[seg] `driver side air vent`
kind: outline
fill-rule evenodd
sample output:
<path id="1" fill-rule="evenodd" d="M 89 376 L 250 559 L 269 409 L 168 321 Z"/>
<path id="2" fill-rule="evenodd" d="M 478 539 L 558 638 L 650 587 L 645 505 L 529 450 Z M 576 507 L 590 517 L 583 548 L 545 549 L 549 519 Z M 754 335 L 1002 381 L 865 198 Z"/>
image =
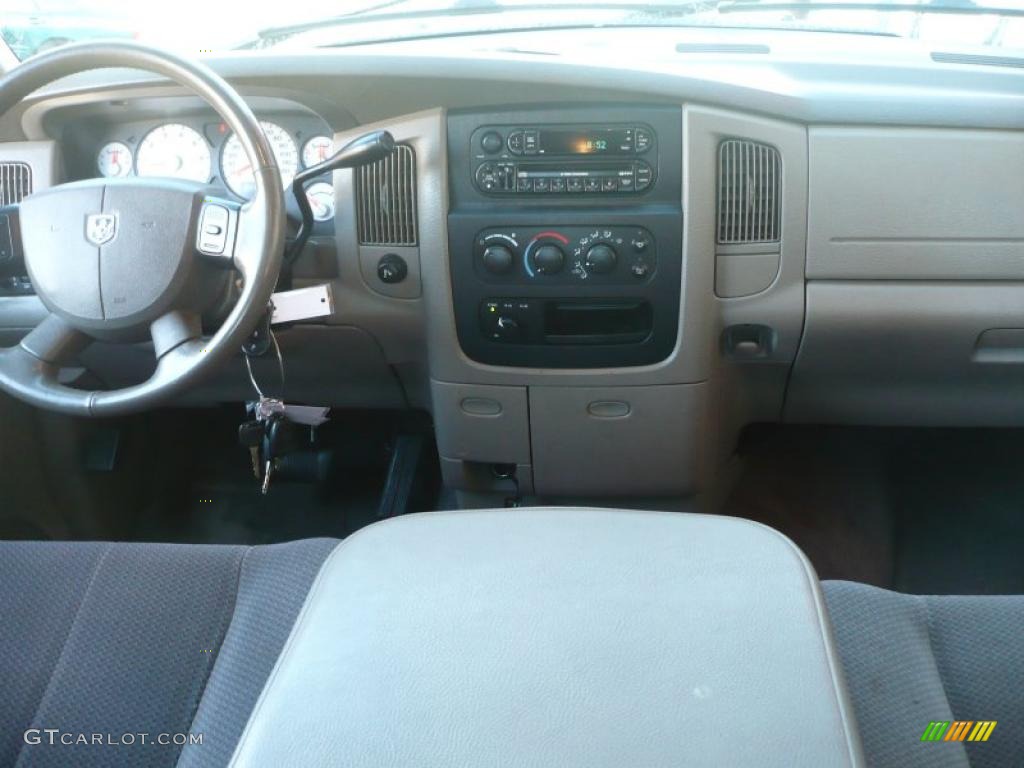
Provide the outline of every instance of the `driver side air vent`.
<path id="1" fill-rule="evenodd" d="M 379 161 L 359 168 L 356 172 L 357 211 L 359 243 L 364 245 L 413 246 L 417 244 L 416 180 L 414 150 L 409 145 L 399 144 L 389 156 Z"/>
<path id="2" fill-rule="evenodd" d="M 0 162 L 0 206 L 19 203 L 32 192 L 32 174 L 31 167 L 25 162 Z"/>
<path id="3" fill-rule="evenodd" d="M 718 178 L 717 243 L 722 244 L 737 244 L 777 242 L 780 238 L 780 212 L 779 208 L 781 169 L 779 153 L 774 147 L 747 140 L 727 139 L 719 145 Z"/>

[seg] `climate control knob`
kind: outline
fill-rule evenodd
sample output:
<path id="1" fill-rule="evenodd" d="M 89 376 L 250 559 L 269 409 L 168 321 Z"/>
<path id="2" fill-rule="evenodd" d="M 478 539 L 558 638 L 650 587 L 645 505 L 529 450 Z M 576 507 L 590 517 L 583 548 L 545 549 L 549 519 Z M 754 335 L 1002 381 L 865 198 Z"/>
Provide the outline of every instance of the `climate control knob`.
<path id="1" fill-rule="evenodd" d="M 482 254 L 482 259 L 485 267 L 489 272 L 497 274 L 502 274 L 508 271 L 511 267 L 514 260 L 514 254 L 508 247 L 501 245 L 489 245 Z"/>
<path id="2" fill-rule="evenodd" d="M 593 246 L 587 251 L 585 264 L 587 268 L 597 274 L 605 274 L 611 272 L 615 267 L 617 260 L 617 254 L 613 248 L 604 244 L 598 244 Z"/>
<path id="3" fill-rule="evenodd" d="M 550 275 L 555 274 L 561 271 L 564 265 L 565 257 L 562 249 L 555 245 L 550 244 L 546 244 L 538 247 L 532 255 L 533 265 L 537 273 L 541 274 Z"/>

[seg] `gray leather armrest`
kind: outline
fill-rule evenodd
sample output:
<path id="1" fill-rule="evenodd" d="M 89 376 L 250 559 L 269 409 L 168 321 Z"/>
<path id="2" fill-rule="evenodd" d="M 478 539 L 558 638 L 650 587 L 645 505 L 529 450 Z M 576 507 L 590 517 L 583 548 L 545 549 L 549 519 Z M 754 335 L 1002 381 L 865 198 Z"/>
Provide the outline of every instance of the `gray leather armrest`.
<path id="1" fill-rule="evenodd" d="M 771 529 L 740 519 L 674 513 L 542 508 L 414 515 L 371 526 L 342 543 L 326 561 L 233 756 L 233 765 L 440 766 L 726 766 L 840 766 L 861 764 L 860 746 L 814 572 L 793 544 Z"/>

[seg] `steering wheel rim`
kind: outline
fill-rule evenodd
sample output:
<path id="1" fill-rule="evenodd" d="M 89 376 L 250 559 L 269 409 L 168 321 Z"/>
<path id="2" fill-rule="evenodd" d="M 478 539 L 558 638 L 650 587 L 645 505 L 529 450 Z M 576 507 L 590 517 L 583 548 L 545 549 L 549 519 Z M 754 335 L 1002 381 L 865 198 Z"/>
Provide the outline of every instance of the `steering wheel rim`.
<path id="1" fill-rule="evenodd" d="M 253 112 L 232 87 L 208 67 L 153 47 L 127 41 L 77 43 L 31 58 L 0 79 L 0 117 L 31 93 L 58 79 L 87 70 L 107 68 L 134 68 L 165 76 L 205 101 L 238 137 L 254 172 L 255 193 L 250 201 L 236 208 L 233 247 L 225 263 L 241 275 L 243 283 L 238 299 L 216 333 L 206 340 L 200 336 L 198 313 L 171 306 L 148 326 L 158 361 L 154 374 L 143 383 L 114 390 L 78 390 L 59 383 L 57 377 L 61 365 L 95 338 L 69 320 L 40 293 L 51 314 L 16 346 L 0 350 L 0 389 L 38 407 L 75 415 L 110 416 L 140 411 L 157 405 L 184 389 L 238 350 L 266 309 L 280 272 L 284 241 L 285 207 L 282 183 L 273 152 Z M 116 188 L 128 185 L 125 180 L 104 179 L 104 187 Z M 190 221 L 189 237 L 194 237 L 198 222 Z M 60 190 L 71 185 L 59 185 L 51 190 Z"/>

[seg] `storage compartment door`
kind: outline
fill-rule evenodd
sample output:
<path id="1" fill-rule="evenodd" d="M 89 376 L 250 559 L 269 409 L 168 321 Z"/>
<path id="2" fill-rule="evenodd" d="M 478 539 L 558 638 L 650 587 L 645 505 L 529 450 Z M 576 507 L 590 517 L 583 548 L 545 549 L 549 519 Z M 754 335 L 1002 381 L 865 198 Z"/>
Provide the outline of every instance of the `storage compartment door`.
<path id="1" fill-rule="evenodd" d="M 687 385 L 577 388 L 573 387 L 530 387 L 529 395 L 535 491 L 541 495 L 584 495 L 588 494 L 664 496 L 685 494 L 693 490 L 697 478 L 699 423 L 706 384 Z"/>

